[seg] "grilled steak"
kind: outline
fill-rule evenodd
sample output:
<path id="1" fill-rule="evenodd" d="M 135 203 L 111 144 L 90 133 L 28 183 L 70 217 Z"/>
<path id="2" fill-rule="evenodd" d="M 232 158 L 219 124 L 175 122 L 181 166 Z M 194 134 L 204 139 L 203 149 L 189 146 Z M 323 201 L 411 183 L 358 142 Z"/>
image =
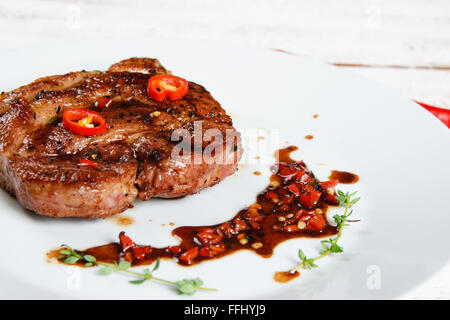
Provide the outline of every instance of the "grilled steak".
<path id="1" fill-rule="evenodd" d="M 41 78 L 28 85 L 0 95 L 0 181 L 4 189 L 16 197 L 24 207 L 42 215 L 56 217 L 80 217 L 89 218 L 104 217 L 121 212 L 132 205 L 136 198 L 147 200 L 154 197 L 171 198 L 197 193 L 203 188 L 214 185 L 235 172 L 242 152 L 239 133 L 233 128 L 232 120 L 205 88 L 189 81 L 189 91 L 182 99 L 156 102 L 147 93 L 148 78 L 156 74 L 171 74 L 156 59 L 142 58 L 131 58 L 112 65 L 107 72 L 93 71 L 83 71 Z M 72 108 L 87 108 L 98 112 L 105 118 L 107 129 L 103 134 L 88 136 L 77 135 L 66 129 L 62 123 L 62 116 L 65 110 Z M 95 102 L 104 97 L 113 99 L 112 105 L 107 108 L 99 108 Z M 98 167 L 78 166 L 79 159 L 89 159 L 98 163 Z M 191 138 L 181 141 L 172 137 L 178 131 L 189 134 Z M 220 134 L 208 141 L 201 138 L 211 130 Z M 179 145 L 191 148 L 179 152 Z M 205 154 L 212 145 L 213 151 Z"/>

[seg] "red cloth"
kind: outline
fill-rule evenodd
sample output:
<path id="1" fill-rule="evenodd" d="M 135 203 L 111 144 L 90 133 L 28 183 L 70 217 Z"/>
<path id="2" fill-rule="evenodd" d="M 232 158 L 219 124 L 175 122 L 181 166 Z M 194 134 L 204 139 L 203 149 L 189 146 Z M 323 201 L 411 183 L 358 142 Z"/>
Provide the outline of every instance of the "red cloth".
<path id="1" fill-rule="evenodd" d="M 439 119 L 450 129 L 450 110 L 441 108 L 439 108 L 432 106 L 416 101 L 414 101 L 426 109 L 433 114 Z"/>

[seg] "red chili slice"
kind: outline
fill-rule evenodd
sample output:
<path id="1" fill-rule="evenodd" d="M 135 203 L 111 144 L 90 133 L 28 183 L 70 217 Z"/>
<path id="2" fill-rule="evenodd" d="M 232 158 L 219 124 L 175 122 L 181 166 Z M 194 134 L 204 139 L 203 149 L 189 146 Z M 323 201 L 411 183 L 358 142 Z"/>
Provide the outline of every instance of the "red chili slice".
<path id="1" fill-rule="evenodd" d="M 210 251 L 208 247 L 204 247 L 200 249 L 199 254 L 200 256 L 205 257 L 212 257 L 211 251 Z"/>
<path id="2" fill-rule="evenodd" d="M 281 201 L 282 203 L 287 204 L 291 202 L 292 202 L 292 201 L 294 198 L 294 194 L 292 194 L 288 196 L 284 196 Z"/>
<path id="3" fill-rule="evenodd" d="M 86 166 L 94 168 L 96 168 L 100 165 L 98 163 L 87 159 L 80 159 L 77 165 L 80 166 Z"/>
<path id="4" fill-rule="evenodd" d="M 297 176 L 297 180 L 300 181 L 301 181 L 302 177 L 305 173 L 305 170 L 301 169 L 302 170 L 297 171 L 296 176 Z"/>
<path id="5" fill-rule="evenodd" d="M 292 184 L 288 185 L 288 188 L 293 194 L 298 195 L 300 194 L 300 190 L 299 186 L 295 183 L 291 183 Z"/>
<path id="6" fill-rule="evenodd" d="M 297 220 L 305 222 L 308 220 L 309 220 L 310 214 L 306 214 L 309 212 L 303 209 L 300 209 L 300 210 L 296 212 L 294 219 Z M 315 213 L 315 210 L 312 212 Z"/>
<path id="7" fill-rule="evenodd" d="M 317 231 L 322 231 L 325 226 L 325 221 L 322 215 L 320 214 L 313 214 L 315 215 L 311 215 L 306 227 L 306 230 Z"/>
<path id="8" fill-rule="evenodd" d="M 307 194 L 301 194 L 300 197 L 300 202 L 303 206 L 307 208 L 311 208 L 315 206 L 319 200 L 322 194 L 321 192 L 316 190 L 313 190 Z"/>
<path id="9" fill-rule="evenodd" d="M 218 235 L 206 232 L 203 232 L 196 234 L 196 238 L 205 246 L 211 244 L 216 244 L 222 240 L 222 237 Z"/>
<path id="10" fill-rule="evenodd" d="M 128 262 L 132 263 L 133 259 L 133 256 L 131 251 L 127 251 L 123 256 L 124 260 L 128 261 Z"/>
<path id="11" fill-rule="evenodd" d="M 303 160 L 299 160 L 301 161 L 298 161 L 296 165 L 298 165 L 296 166 L 303 168 L 301 167 L 305 167 L 305 164 Z"/>
<path id="12" fill-rule="evenodd" d="M 138 260 L 142 261 L 145 257 L 146 256 L 150 254 L 152 250 L 151 246 L 137 246 L 135 247 L 131 247 L 131 252 L 134 258 Z"/>
<path id="13" fill-rule="evenodd" d="M 220 253 L 225 251 L 226 249 L 225 245 L 221 243 L 222 244 L 213 245 L 209 247 L 210 251 L 213 255 L 216 255 Z"/>
<path id="14" fill-rule="evenodd" d="M 71 131 L 76 134 L 85 136 L 96 135 L 100 134 L 106 131 L 106 122 L 104 117 L 100 113 L 87 109 L 80 108 L 76 109 L 68 109 L 64 111 L 63 118 L 63 125 L 66 129 Z M 92 127 L 86 125 L 91 125 L 92 123 Z"/>
<path id="15" fill-rule="evenodd" d="M 300 177 L 297 175 L 298 180 L 303 184 L 307 184 L 310 180 L 311 179 L 310 175 L 307 174 L 303 172 L 303 173 Z"/>
<path id="16" fill-rule="evenodd" d="M 339 202 L 336 198 L 337 194 L 335 190 L 333 193 L 334 194 L 327 193 L 329 192 L 324 193 L 325 195 L 325 199 L 324 197 L 325 202 L 331 205 L 338 205 L 339 203 Z"/>
<path id="17" fill-rule="evenodd" d="M 279 171 L 279 175 L 283 177 L 284 178 L 289 178 L 296 172 L 292 169 L 293 168 L 288 167 L 284 168 Z"/>
<path id="18" fill-rule="evenodd" d="M 122 249 L 123 254 L 124 253 L 133 247 L 136 247 L 136 243 L 128 236 L 122 231 L 119 235 L 120 244 Z"/>
<path id="19" fill-rule="evenodd" d="M 151 246 L 137 246 L 135 242 L 128 236 L 124 233 L 126 232 L 121 232 L 119 235 L 120 244 L 122 249 L 122 253 L 124 254 L 125 261 L 126 260 L 130 262 L 134 259 L 140 260 L 142 261 L 145 257 L 145 256 L 150 254 L 152 250 Z"/>
<path id="20" fill-rule="evenodd" d="M 214 229 L 208 228 L 204 228 L 200 230 L 200 232 L 213 233 L 215 233 Z"/>
<path id="21" fill-rule="evenodd" d="M 167 251 L 175 255 L 177 255 L 181 253 L 182 249 L 180 246 L 171 246 L 167 248 Z"/>
<path id="22" fill-rule="evenodd" d="M 186 264 L 190 265 L 197 257 L 199 253 L 199 248 L 197 247 L 195 247 L 185 252 L 181 255 L 179 259 Z"/>
<path id="23" fill-rule="evenodd" d="M 339 180 L 333 180 L 329 181 L 319 182 L 323 190 L 324 194 L 324 198 L 325 202 L 331 205 L 335 205 L 339 204 L 339 202 L 336 198 L 337 194 L 335 190 L 333 189 L 339 182 Z"/>
<path id="24" fill-rule="evenodd" d="M 322 188 L 322 189 L 326 190 L 332 188 L 334 188 L 339 182 L 339 180 L 332 180 L 330 181 L 326 181 L 320 182 L 320 184 Z"/>
<path id="25" fill-rule="evenodd" d="M 238 218 L 233 221 L 233 233 L 237 234 L 238 233 L 247 229 L 247 226 L 246 222 Z"/>
<path id="26" fill-rule="evenodd" d="M 176 100 L 180 99 L 186 95 L 188 91 L 188 82 L 184 79 L 175 76 L 169 75 L 155 75 L 148 80 L 148 86 L 147 90 L 150 97 L 154 100 L 159 102 L 164 100 L 167 98 L 170 100 Z"/>
<path id="27" fill-rule="evenodd" d="M 99 98 L 97 102 L 95 103 L 96 107 L 103 108 L 109 108 L 112 104 L 113 100 L 109 98 Z"/>
<path id="28" fill-rule="evenodd" d="M 278 195 L 273 191 L 268 191 L 265 195 L 266 198 L 273 199 L 278 198 Z"/>
<path id="29" fill-rule="evenodd" d="M 295 232 L 300 230 L 298 226 L 296 225 L 291 225 L 284 227 L 283 231 L 284 230 L 286 232 Z"/>

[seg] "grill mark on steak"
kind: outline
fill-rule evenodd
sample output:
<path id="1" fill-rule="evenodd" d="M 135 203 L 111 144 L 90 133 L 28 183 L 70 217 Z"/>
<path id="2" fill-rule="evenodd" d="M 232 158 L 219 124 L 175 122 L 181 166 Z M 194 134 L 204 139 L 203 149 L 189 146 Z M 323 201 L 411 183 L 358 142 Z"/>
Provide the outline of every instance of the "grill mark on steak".
<path id="1" fill-rule="evenodd" d="M 194 121 L 202 121 L 202 135 L 209 129 L 216 129 L 225 136 L 227 129 L 238 134 L 232 125 L 232 120 L 204 87 L 189 81 L 189 93 L 180 100 L 156 102 L 147 95 L 147 81 L 153 73 L 169 73 L 156 59 L 142 58 L 131 58 L 112 65 L 108 71 L 74 72 L 65 75 L 40 78 L 32 83 L 0 96 L 0 182 L 5 189 L 16 197 L 23 206 L 42 215 L 57 217 L 73 216 L 89 218 L 104 217 L 121 212 L 133 204 L 136 197 L 146 200 L 153 197 L 174 198 L 196 193 L 205 187 L 214 185 L 237 170 L 237 164 L 242 152 L 239 140 L 233 154 L 224 153 L 227 141 L 215 142 L 223 145 L 221 152 L 229 157 L 227 164 L 190 163 L 196 152 L 202 152 L 209 141 L 202 141 L 202 148 L 177 159 L 171 159 L 172 148 L 179 142 L 171 140 L 172 132 L 177 129 L 186 129 L 194 137 Z M 61 116 L 67 108 L 87 108 L 99 111 L 106 120 L 107 130 L 99 136 L 78 136 L 62 127 Z M 113 99 L 113 107 L 107 109 L 94 107 L 99 98 L 108 96 Z M 99 168 L 81 167 L 76 165 L 81 158 L 89 158 L 99 163 Z M 152 116 L 153 111 L 159 111 L 159 116 Z"/>

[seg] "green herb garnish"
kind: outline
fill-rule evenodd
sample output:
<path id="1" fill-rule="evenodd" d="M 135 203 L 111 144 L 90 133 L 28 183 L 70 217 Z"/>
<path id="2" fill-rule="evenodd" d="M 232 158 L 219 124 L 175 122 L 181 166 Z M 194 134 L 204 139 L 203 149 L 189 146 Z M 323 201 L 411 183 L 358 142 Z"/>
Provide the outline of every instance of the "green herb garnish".
<path id="1" fill-rule="evenodd" d="M 150 280 L 154 280 L 175 287 L 179 294 L 192 295 L 198 290 L 207 291 L 218 291 L 215 289 L 207 288 L 202 286 L 203 282 L 200 278 L 192 279 L 185 279 L 178 281 L 171 281 L 159 278 L 153 276 L 153 272 L 159 269 L 160 263 L 160 259 L 158 258 L 152 270 L 148 269 L 144 269 L 142 273 L 129 270 L 131 267 L 131 263 L 127 261 L 123 261 L 111 263 L 106 263 L 98 261 L 94 256 L 85 254 L 73 249 L 67 245 L 62 245 L 59 253 L 64 256 L 58 259 L 66 264 L 73 265 L 77 263 L 81 263 L 87 267 L 91 267 L 100 266 L 99 273 L 103 275 L 111 275 L 114 271 L 127 273 L 138 277 L 137 279 L 128 281 L 131 284 L 138 285 Z"/>

